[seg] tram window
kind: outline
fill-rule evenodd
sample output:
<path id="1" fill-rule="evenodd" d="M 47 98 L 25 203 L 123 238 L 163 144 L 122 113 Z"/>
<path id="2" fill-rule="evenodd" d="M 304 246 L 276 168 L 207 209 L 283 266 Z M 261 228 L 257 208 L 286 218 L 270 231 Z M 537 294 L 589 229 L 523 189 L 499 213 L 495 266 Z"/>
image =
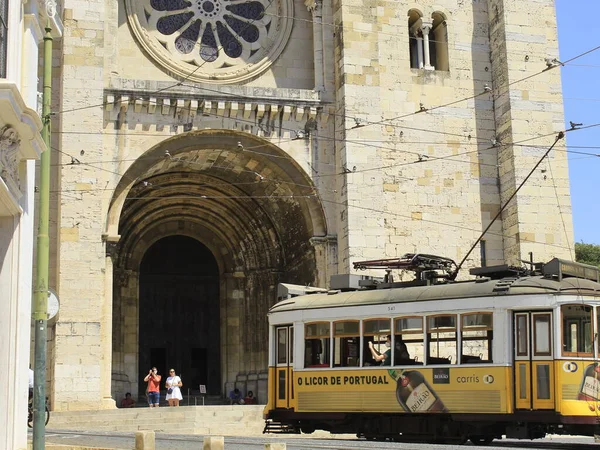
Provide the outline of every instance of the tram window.
<path id="1" fill-rule="evenodd" d="M 359 321 L 334 322 L 334 338 L 333 363 L 334 367 L 355 367 L 360 365 L 360 351 L 359 344 L 360 340 Z"/>
<path id="2" fill-rule="evenodd" d="M 461 340 L 462 344 L 461 355 L 461 364 L 492 363 L 493 318 L 492 313 L 473 313 L 461 315 Z"/>
<path id="3" fill-rule="evenodd" d="M 386 352 L 385 344 L 387 336 L 391 334 L 391 319 L 371 319 L 363 321 L 363 341 L 362 345 L 363 353 L 363 366 L 381 365 L 374 360 L 369 347 L 369 342 L 373 342 L 374 348 L 381 354 Z M 390 360 L 387 365 L 391 364 Z"/>
<path id="4" fill-rule="evenodd" d="M 528 315 L 526 314 L 516 314 L 516 326 L 517 356 L 529 356 L 529 346 Z"/>
<path id="5" fill-rule="evenodd" d="M 424 342 L 423 317 L 403 317 L 395 319 L 394 331 L 395 339 L 394 365 L 406 365 L 423 364 L 424 358 Z M 406 352 L 408 356 L 398 346 L 399 341 L 403 342 L 406 346 Z"/>
<path id="6" fill-rule="evenodd" d="M 305 368 L 328 368 L 330 365 L 330 322 L 319 322 L 317 323 L 310 323 L 305 325 Z"/>
<path id="7" fill-rule="evenodd" d="M 456 315 L 440 315 L 427 318 L 427 330 L 428 336 L 426 364 L 456 364 L 457 346 Z"/>
<path id="8" fill-rule="evenodd" d="M 287 363 L 287 328 L 278 328 L 277 331 L 277 364 L 283 364 Z"/>
<path id="9" fill-rule="evenodd" d="M 534 356 L 551 356 L 551 315 L 544 313 L 537 313 L 533 315 L 533 338 Z"/>
<path id="10" fill-rule="evenodd" d="M 593 352 L 592 306 L 584 305 L 561 305 L 562 321 L 562 333 L 563 337 L 562 348 L 563 355 L 568 356 L 591 356 Z"/>

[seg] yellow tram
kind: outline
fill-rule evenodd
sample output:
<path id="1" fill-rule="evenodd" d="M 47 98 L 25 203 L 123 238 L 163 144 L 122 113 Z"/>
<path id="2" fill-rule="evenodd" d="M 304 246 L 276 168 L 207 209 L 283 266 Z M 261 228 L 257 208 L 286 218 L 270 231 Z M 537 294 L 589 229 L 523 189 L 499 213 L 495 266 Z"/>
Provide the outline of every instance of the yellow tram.
<path id="1" fill-rule="evenodd" d="M 488 443 L 503 436 L 526 439 L 541 438 L 547 433 L 594 435 L 595 427 L 600 421 L 600 371 L 598 333 L 600 322 L 600 271 L 595 267 L 557 259 L 545 264 L 532 265 L 529 270 L 501 266 L 470 270 L 478 277 L 471 281 L 451 281 L 446 259 L 428 255 L 404 255 L 402 268 L 416 271 L 416 280 L 408 282 L 365 283 L 367 287 L 352 291 L 339 290 L 295 297 L 281 301 L 270 308 L 269 397 L 264 413 L 267 423 L 265 431 L 310 432 L 320 429 L 336 433 L 354 433 L 364 438 L 418 441 Z"/>

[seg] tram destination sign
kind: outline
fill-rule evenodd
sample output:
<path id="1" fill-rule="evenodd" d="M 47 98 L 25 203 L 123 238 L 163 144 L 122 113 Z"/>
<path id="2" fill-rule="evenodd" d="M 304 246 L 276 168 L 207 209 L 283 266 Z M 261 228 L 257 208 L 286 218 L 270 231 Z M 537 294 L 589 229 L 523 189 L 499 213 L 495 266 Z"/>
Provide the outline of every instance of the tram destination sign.
<path id="1" fill-rule="evenodd" d="M 591 280 L 596 282 L 600 282 L 600 269 L 594 266 L 565 260 L 557 258 L 555 258 L 543 266 L 543 274 L 546 275 L 557 276 L 559 281 L 561 281 L 563 277 L 576 277 Z"/>

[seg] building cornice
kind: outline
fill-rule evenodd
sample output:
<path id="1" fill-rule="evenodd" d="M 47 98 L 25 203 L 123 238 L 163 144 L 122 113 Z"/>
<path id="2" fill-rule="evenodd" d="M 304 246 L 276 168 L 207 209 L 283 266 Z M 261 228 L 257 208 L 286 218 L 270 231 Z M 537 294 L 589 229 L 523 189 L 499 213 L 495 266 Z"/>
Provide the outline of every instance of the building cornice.
<path id="1" fill-rule="evenodd" d="M 190 117 L 205 115 L 225 118 L 250 119 L 274 118 L 280 115 L 283 120 L 302 122 L 312 119 L 325 124 L 333 113 L 333 103 L 323 99 L 322 93 L 313 90 L 299 89 L 264 88 L 260 87 L 227 85 L 216 88 L 212 85 L 205 88 L 197 84 L 192 85 L 174 86 L 173 83 L 141 80 L 134 80 L 112 77 L 110 83 L 110 87 L 104 90 L 104 105 L 106 111 L 131 111 L 153 115 L 186 114 Z"/>

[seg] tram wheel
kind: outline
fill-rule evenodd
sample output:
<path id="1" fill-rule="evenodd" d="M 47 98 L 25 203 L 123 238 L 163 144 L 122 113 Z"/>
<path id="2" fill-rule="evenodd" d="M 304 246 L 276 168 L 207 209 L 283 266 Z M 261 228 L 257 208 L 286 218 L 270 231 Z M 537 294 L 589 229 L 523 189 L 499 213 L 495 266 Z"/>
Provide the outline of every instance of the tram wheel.
<path id="1" fill-rule="evenodd" d="M 494 440 L 494 436 L 472 436 L 468 439 L 475 445 L 488 445 Z"/>

